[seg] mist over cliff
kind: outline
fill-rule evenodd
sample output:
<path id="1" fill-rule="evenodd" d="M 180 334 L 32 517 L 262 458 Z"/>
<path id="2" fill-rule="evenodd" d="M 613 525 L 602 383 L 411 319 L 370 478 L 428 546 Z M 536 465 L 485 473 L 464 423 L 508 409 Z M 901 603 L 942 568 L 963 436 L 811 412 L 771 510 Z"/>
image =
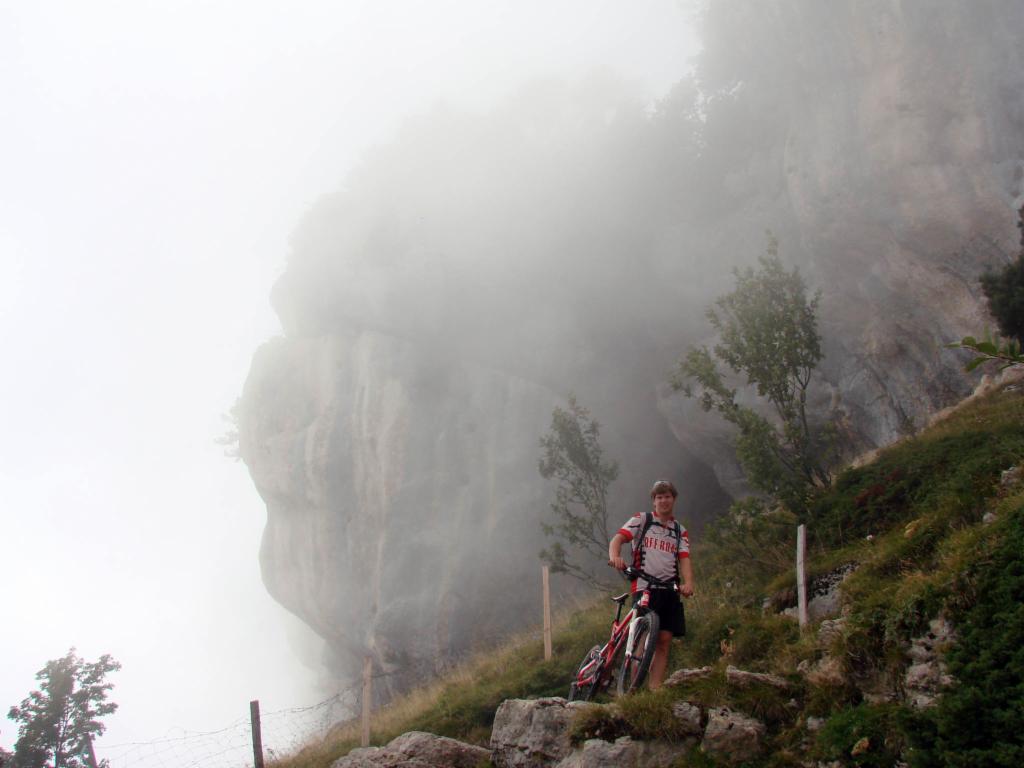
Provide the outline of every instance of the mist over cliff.
<path id="1" fill-rule="evenodd" d="M 397 136 L 377 148 L 297 225 L 287 266 L 271 297 L 285 332 L 257 352 L 239 409 L 242 453 L 268 509 L 260 562 L 269 591 L 326 639 L 336 675 L 352 674 L 361 655 L 371 652 L 393 690 L 440 669 L 472 644 L 497 638 L 536 615 L 536 559 L 549 492 L 537 472 L 538 442 L 554 407 L 573 391 L 602 424 L 606 451 L 623 467 L 612 504 L 622 518 L 638 509 L 651 478 L 670 475 L 684 488 L 680 516 L 695 529 L 744 490 L 725 429 L 666 387 L 667 373 L 687 345 L 705 339 L 704 308 L 731 284 L 731 267 L 752 263 L 764 249 L 767 229 L 780 238 L 783 259 L 801 267 L 810 285 L 823 291 L 820 313 L 826 353 L 814 393 L 817 411 L 844 419 L 856 448 L 881 446 L 969 391 L 974 383 L 941 345 L 986 324 L 975 276 L 1013 246 L 1024 171 L 1024 6 L 1012 2 L 960 3 L 711 3 L 703 19 L 704 50 L 694 70 L 652 106 L 614 75 L 530 82 L 495 110 L 472 111 L 447 104 L 410 119 Z"/>

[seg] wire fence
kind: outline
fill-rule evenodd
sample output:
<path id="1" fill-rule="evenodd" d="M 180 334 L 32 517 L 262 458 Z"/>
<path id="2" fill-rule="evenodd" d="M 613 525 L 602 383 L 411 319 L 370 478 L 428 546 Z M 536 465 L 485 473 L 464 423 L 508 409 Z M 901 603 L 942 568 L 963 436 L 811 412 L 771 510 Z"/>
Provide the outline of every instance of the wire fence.
<path id="1" fill-rule="evenodd" d="M 254 765 L 251 721 L 249 717 L 241 717 L 225 727 L 214 731 L 202 732 L 177 729 L 159 739 L 110 745 L 96 743 L 97 758 L 108 761 L 110 768 L 243 768 Z M 353 685 L 315 705 L 260 713 L 263 751 L 267 762 L 293 754 L 309 743 L 324 738 L 334 724 L 353 716 L 357 686 Z"/>

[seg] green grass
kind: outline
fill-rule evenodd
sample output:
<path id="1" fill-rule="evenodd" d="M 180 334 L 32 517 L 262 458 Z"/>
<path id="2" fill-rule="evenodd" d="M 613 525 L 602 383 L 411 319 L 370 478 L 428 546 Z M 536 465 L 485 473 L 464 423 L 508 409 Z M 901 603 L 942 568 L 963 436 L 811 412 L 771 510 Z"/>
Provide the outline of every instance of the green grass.
<path id="1" fill-rule="evenodd" d="M 636 694 L 618 701 L 616 708 L 590 707 L 578 716 L 571 735 L 577 741 L 621 736 L 678 740 L 683 737 L 670 710 L 681 698 L 708 706 L 728 706 L 763 719 L 769 727 L 769 753 L 760 764 L 765 768 L 799 765 L 806 756 L 860 766 L 892 765 L 899 755 L 935 755 L 913 746 L 915 736 L 944 734 L 942 721 L 895 704 L 867 705 L 854 683 L 883 680 L 896 687 L 907 665 L 906 646 L 940 612 L 963 621 L 992 625 L 975 642 L 1001 632 L 995 608 L 975 615 L 988 592 L 1009 589 L 993 573 L 1024 556 L 1006 549 L 1007 532 L 1024 516 L 1024 488 L 1000 488 L 1000 472 L 1024 460 L 1024 396 L 1005 390 L 963 407 L 938 425 L 881 452 L 871 464 L 845 471 L 815 502 L 809 524 L 811 552 L 807 571 L 818 576 L 850 562 L 859 566 L 841 587 L 848 614 L 844 634 L 830 651 L 840 659 L 851 681 L 841 686 L 811 686 L 795 671 L 799 663 L 820 657 L 812 632 L 802 634 L 790 619 L 761 613 L 762 598 L 793 587 L 793 520 L 782 513 L 727 532 L 693 551 L 700 593 L 686 603 L 689 636 L 673 647 L 668 669 L 713 665 L 714 675 L 681 688 Z M 495 710 L 504 699 L 564 695 L 578 662 L 589 648 L 606 640 L 614 607 L 603 598 L 556 623 L 553 661 L 543 662 L 540 640 L 527 637 L 481 654 L 444 679 L 400 699 L 374 714 L 371 743 L 381 744 L 408 730 L 423 730 L 481 744 L 487 743 Z M 279 768 L 323 768 L 358 744 L 358 722 L 339 726 L 327 739 L 273 765 Z M 795 687 L 785 694 L 765 685 L 741 690 L 726 684 L 726 665 L 789 676 Z M 808 734 L 804 723 L 810 714 L 828 719 L 816 738 Z M 1024 712 L 1024 686 L 1017 695 L 1006 707 L 1007 712 Z M 998 522 L 988 526 L 979 522 L 987 510 L 997 513 Z M 865 737 L 869 746 L 854 757 L 849 752 Z M 687 764 L 711 764 L 697 753 Z"/>

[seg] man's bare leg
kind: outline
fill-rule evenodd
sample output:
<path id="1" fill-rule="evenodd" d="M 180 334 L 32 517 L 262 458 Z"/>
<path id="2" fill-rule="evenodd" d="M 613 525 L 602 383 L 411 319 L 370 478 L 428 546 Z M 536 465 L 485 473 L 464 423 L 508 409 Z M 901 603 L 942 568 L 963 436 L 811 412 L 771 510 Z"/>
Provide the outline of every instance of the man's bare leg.
<path id="1" fill-rule="evenodd" d="M 655 652 L 651 664 L 649 672 L 649 688 L 653 690 L 661 687 L 664 678 L 668 660 L 670 646 L 673 636 L 672 631 L 659 631 L 656 643 Z"/>

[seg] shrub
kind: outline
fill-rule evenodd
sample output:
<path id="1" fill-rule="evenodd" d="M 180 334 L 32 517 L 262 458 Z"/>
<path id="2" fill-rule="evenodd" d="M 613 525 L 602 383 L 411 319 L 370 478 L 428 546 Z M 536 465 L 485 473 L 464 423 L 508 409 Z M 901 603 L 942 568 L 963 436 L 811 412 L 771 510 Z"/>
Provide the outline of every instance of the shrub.
<path id="1" fill-rule="evenodd" d="M 863 704 L 834 714 L 817 735 L 816 745 L 821 757 L 832 760 L 839 760 L 845 765 L 862 766 L 866 768 L 892 768 L 911 748 L 909 733 L 915 730 L 916 715 L 900 705 L 891 704 L 875 705 Z"/>
<path id="2" fill-rule="evenodd" d="M 1000 269 L 987 271 L 980 278 L 982 289 L 988 302 L 990 312 L 996 320 L 1002 333 L 1024 343 L 1024 206 L 1019 211 L 1021 232 L 1021 252 L 1016 260 Z"/>
<path id="3" fill-rule="evenodd" d="M 976 603 L 956 617 L 960 639 L 947 656 L 950 672 L 958 682 L 955 688 L 942 697 L 934 713 L 935 739 L 932 745 L 924 745 L 917 765 L 965 766 L 1024 766 L 1024 502 L 1007 518 L 1005 537 L 988 562 L 978 563 L 974 570 L 979 571 Z"/>

